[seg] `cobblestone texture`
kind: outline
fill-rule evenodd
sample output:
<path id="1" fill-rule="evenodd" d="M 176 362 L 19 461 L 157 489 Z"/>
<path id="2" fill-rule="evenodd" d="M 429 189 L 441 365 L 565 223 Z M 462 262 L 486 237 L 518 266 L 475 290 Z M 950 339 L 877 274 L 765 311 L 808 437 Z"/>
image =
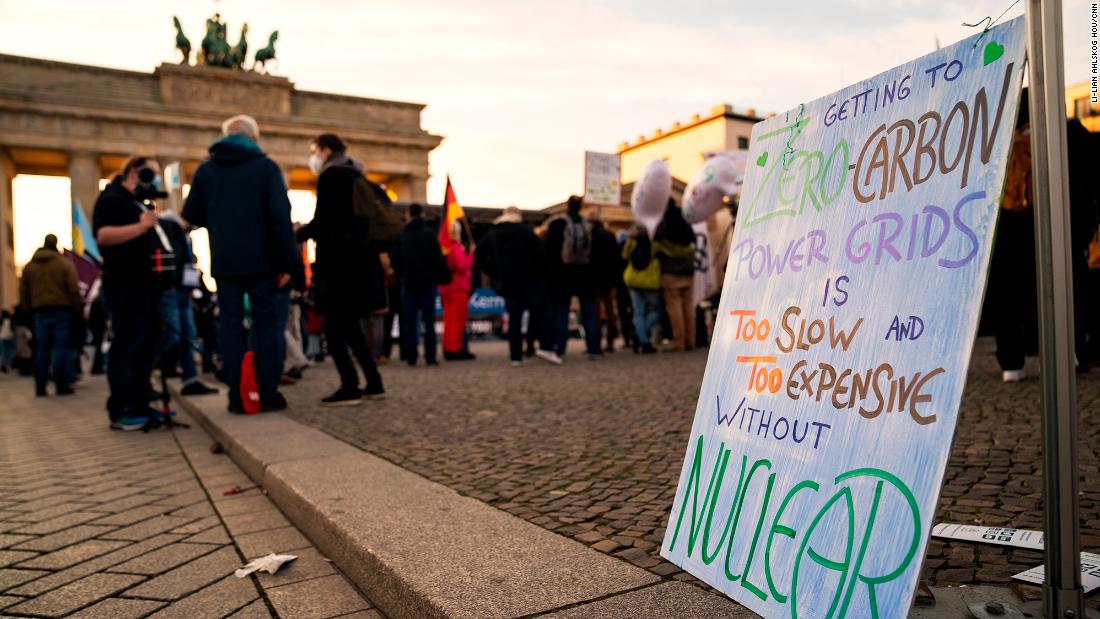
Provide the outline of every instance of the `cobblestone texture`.
<path id="1" fill-rule="evenodd" d="M 307 380 L 285 391 L 292 405 L 289 415 L 465 494 L 671 579 L 695 580 L 658 556 L 684 455 L 707 351 L 641 356 L 622 350 L 593 363 L 577 353 L 576 341 L 564 367 L 554 367 L 532 358 L 522 368 L 509 368 L 504 343 L 477 343 L 478 360 L 429 368 L 392 364 L 382 368 L 389 397 L 350 408 L 320 408 L 316 401 L 337 385 L 331 362 L 309 371 Z M 1019 384 L 1003 384 L 993 356 L 992 341 L 978 340 L 965 393 L 937 521 L 1042 529 L 1039 382 L 1033 378 Z M 1012 575 L 1043 562 L 1039 552 L 931 540 L 924 570 L 925 578 L 938 585 L 1007 583 Z M 1100 552 L 1100 370 L 1078 377 L 1080 400 L 1081 548 Z M 1029 358 L 1028 373 L 1037 376 L 1037 360 Z"/>
<path id="2" fill-rule="evenodd" d="M 173 432 L 158 430 L 148 434 L 111 432 L 102 408 L 106 388 L 101 378 L 90 378 L 74 397 L 34 398 L 32 382 L 4 375 L 0 380 L 0 562 L 0 616 L 105 618 L 176 617 L 191 619 L 234 617 L 331 617 L 359 610 L 378 612 L 298 531 L 290 526 L 266 496 L 256 489 L 226 498 L 225 488 L 253 485 L 227 456 L 210 453 L 211 440 L 199 427 Z M 237 579 L 232 572 L 247 559 L 272 551 L 297 553 L 302 559 L 283 568 L 277 575 Z M 237 544 L 231 531 L 250 531 L 244 544 Z"/>

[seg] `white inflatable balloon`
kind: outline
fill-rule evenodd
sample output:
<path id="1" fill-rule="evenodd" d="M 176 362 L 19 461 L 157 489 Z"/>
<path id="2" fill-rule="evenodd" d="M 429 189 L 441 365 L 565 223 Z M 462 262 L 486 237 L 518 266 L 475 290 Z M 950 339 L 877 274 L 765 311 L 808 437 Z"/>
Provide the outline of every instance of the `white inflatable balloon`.
<path id="1" fill-rule="evenodd" d="M 704 164 L 693 176 L 685 191 L 683 206 L 684 217 L 690 224 L 704 221 L 725 205 L 725 197 L 740 194 L 745 172 L 748 151 L 734 151 L 731 152 L 708 153 Z"/>
<path id="2" fill-rule="evenodd" d="M 636 220 L 647 228 L 651 238 L 663 217 L 671 194 L 672 184 L 672 178 L 666 163 L 662 160 L 654 160 L 648 164 L 640 180 L 635 183 L 631 199 L 632 212 Z"/>

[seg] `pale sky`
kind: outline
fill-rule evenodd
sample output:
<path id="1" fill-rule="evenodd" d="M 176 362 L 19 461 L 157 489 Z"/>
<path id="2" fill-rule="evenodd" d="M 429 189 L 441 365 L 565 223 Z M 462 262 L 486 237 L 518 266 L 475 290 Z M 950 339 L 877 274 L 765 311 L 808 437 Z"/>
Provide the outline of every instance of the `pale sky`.
<path id="1" fill-rule="evenodd" d="M 945 46 L 976 31 L 960 24 L 1000 15 L 1013 0 L 790 0 L 782 2 L 731 0 L 560 0 L 539 3 L 511 0 L 404 0 L 397 2 L 326 0 L 223 0 L 216 5 L 227 22 L 230 42 L 236 43 L 242 21 L 250 25 L 250 51 L 263 46 L 270 31 L 279 29 L 277 75 L 287 76 L 298 88 L 426 103 L 422 126 L 447 139 L 432 154 L 428 198 L 440 202 L 445 175 L 450 173 L 460 202 L 468 205 L 544 207 L 582 190 L 584 150 L 614 152 L 617 144 L 725 102 L 778 113 L 931 51 L 937 38 Z M 171 17 L 177 13 L 194 48 L 198 48 L 205 20 L 216 8 L 213 0 L 87 2 L 83 0 L 0 0 L 0 52 L 143 71 L 178 60 Z M 1066 83 L 1087 79 L 1087 5 L 1085 0 L 1065 0 Z M 1024 3 L 1019 1 L 1002 19 L 1022 15 Z"/>

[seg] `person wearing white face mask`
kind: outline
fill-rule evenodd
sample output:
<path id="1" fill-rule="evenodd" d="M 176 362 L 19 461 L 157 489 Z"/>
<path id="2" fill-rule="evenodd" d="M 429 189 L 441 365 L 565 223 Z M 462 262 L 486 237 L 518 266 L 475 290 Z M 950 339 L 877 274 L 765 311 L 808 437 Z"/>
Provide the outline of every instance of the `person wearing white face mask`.
<path id="1" fill-rule="evenodd" d="M 371 220 L 363 215 L 356 200 L 370 199 L 379 189 L 365 178 L 362 164 L 347 156 L 345 143 L 335 134 L 322 134 L 311 142 L 310 168 L 317 176 L 317 201 L 313 221 L 297 229 L 297 241 L 312 239 L 316 242 L 315 299 L 317 309 L 325 317 L 324 332 L 328 347 L 340 376 L 340 388 L 321 400 L 324 406 L 343 406 L 359 404 L 363 397 L 380 397 L 384 395 L 382 379 L 361 325 L 363 319 L 386 307 L 386 285 L 379 252 L 385 249 L 370 241 Z M 359 375 L 352 360 L 353 354 L 366 379 L 366 389 L 360 389 Z"/>

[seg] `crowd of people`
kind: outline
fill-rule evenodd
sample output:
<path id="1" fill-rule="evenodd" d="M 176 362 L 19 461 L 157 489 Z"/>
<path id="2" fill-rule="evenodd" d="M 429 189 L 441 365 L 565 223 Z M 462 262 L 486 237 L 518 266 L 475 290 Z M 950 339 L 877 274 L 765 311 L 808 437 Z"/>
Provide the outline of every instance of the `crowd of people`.
<path id="1" fill-rule="evenodd" d="M 515 206 L 508 207 L 476 241 L 470 227 L 444 217 L 440 226 L 426 219 L 425 206 L 412 202 L 402 214 L 383 188 L 367 179 L 363 164 L 350 156 L 341 137 L 323 133 L 310 142 L 309 168 L 317 176 L 315 214 L 310 222 L 292 222 L 286 182 L 279 166 L 261 150 L 259 126 L 250 116 L 236 116 L 223 123 L 223 137 L 209 148 L 210 157 L 197 168 L 181 212 L 155 212 L 155 201 L 164 197 L 158 161 L 150 156 L 133 156 L 98 196 L 91 223 L 102 256 L 101 277 L 89 302 L 82 296 L 73 264 L 59 252 L 57 238 L 50 234 L 23 270 L 18 312 L 0 317 L 0 371 L 24 361 L 24 372 L 33 373 L 37 396 L 47 396 L 50 380 L 58 396 L 70 395 L 81 373 L 80 350 L 92 345 L 92 374 L 107 372 L 110 394 L 105 405 L 113 430 L 147 429 L 162 417 L 151 403 L 165 395 L 153 386 L 153 371 L 181 378 L 183 395 L 213 395 L 220 390 L 199 380 L 199 370 L 213 372 L 224 385 L 231 413 L 278 411 L 288 406 L 279 386 L 294 384 L 315 361 L 331 356 L 340 382 L 321 405 L 351 405 L 386 394 L 379 365 L 389 362 L 395 343 L 404 364 L 438 366 L 440 346 L 444 362 L 475 360 L 469 348 L 468 312 L 471 292 L 484 279 L 504 300 L 509 359 L 516 368 L 532 357 L 561 366 L 575 330 L 582 334 L 587 358 L 596 362 L 619 346 L 641 354 L 692 350 L 710 335 L 697 320 L 700 309 L 695 273 L 700 267 L 696 233 L 672 198 L 655 228 L 638 225 L 617 235 L 583 212 L 583 199 L 571 195 L 565 213 L 532 227 Z M 1020 115 L 991 266 L 988 309 L 1005 382 L 1023 379 L 1024 354 L 1034 346 L 1034 273 L 1027 109 Z M 1095 184 L 1082 166 L 1094 161 L 1081 128 L 1071 125 L 1069 134 L 1078 369 L 1085 372 L 1096 353 L 1096 318 L 1090 309 L 1100 265 Z M 216 294 L 207 289 L 197 268 L 188 232 L 201 227 L 208 230 Z M 437 297 L 442 305 L 442 343 L 436 337 Z M 315 260 L 307 265 L 303 243 L 315 242 Z"/>
<path id="2" fill-rule="evenodd" d="M 259 126 L 250 116 L 236 116 L 223 123 L 223 137 L 209 148 L 210 157 L 197 168 L 180 212 L 156 211 L 156 201 L 165 197 L 158 160 L 150 156 L 133 156 L 102 191 L 93 208 L 92 229 L 101 254 L 101 276 L 89 303 L 82 298 L 73 264 L 59 252 L 52 234 L 23 271 L 21 313 L 30 321 L 4 320 L 34 342 L 33 363 L 37 394 L 44 396 L 51 377 L 58 395 L 70 394 L 81 370 L 81 351 L 90 343 L 94 351 L 91 372 L 107 374 L 110 394 L 105 404 L 112 429 L 135 431 L 157 423 L 162 413 L 151 404 L 165 395 L 154 386 L 154 371 L 181 378 L 183 395 L 212 395 L 220 390 L 199 380 L 199 362 L 225 384 L 229 412 L 279 411 L 288 405 L 279 387 L 296 382 L 315 359 L 331 356 L 339 377 L 339 386 L 320 403 L 345 406 L 386 393 L 378 365 L 389 361 L 396 321 L 402 362 L 438 366 L 438 347 L 445 361 L 469 361 L 468 307 L 475 279 L 486 276 L 505 299 L 511 362 L 517 366 L 532 355 L 562 365 L 572 330 L 570 318 L 576 301 L 588 357 L 596 361 L 620 339 L 639 353 L 656 353 L 653 334 L 663 304 L 669 320 L 663 330 L 667 350 L 692 350 L 695 345 L 695 304 L 692 296 L 696 235 L 673 202 L 652 238 L 643 226 L 617 238 L 597 220 L 582 217 L 580 197 L 570 197 L 567 213 L 536 229 L 524 223 L 519 210 L 510 206 L 476 246 L 469 227 L 456 220 L 440 232 L 419 203 L 409 205 L 403 218 L 383 188 L 368 180 L 362 163 L 348 156 L 346 144 L 335 134 L 321 134 L 310 142 L 309 168 L 316 176 L 316 208 L 311 222 L 292 223 L 286 182 L 280 167 L 261 150 Z M 216 294 L 208 291 L 197 268 L 188 232 L 197 227 L 208 230 Z M 441 347 L 436 338 L 436 297 L 443 308 Z M 315 260 L 307 266 L 302 248 L 307 241 L 315 242 Z"/>

